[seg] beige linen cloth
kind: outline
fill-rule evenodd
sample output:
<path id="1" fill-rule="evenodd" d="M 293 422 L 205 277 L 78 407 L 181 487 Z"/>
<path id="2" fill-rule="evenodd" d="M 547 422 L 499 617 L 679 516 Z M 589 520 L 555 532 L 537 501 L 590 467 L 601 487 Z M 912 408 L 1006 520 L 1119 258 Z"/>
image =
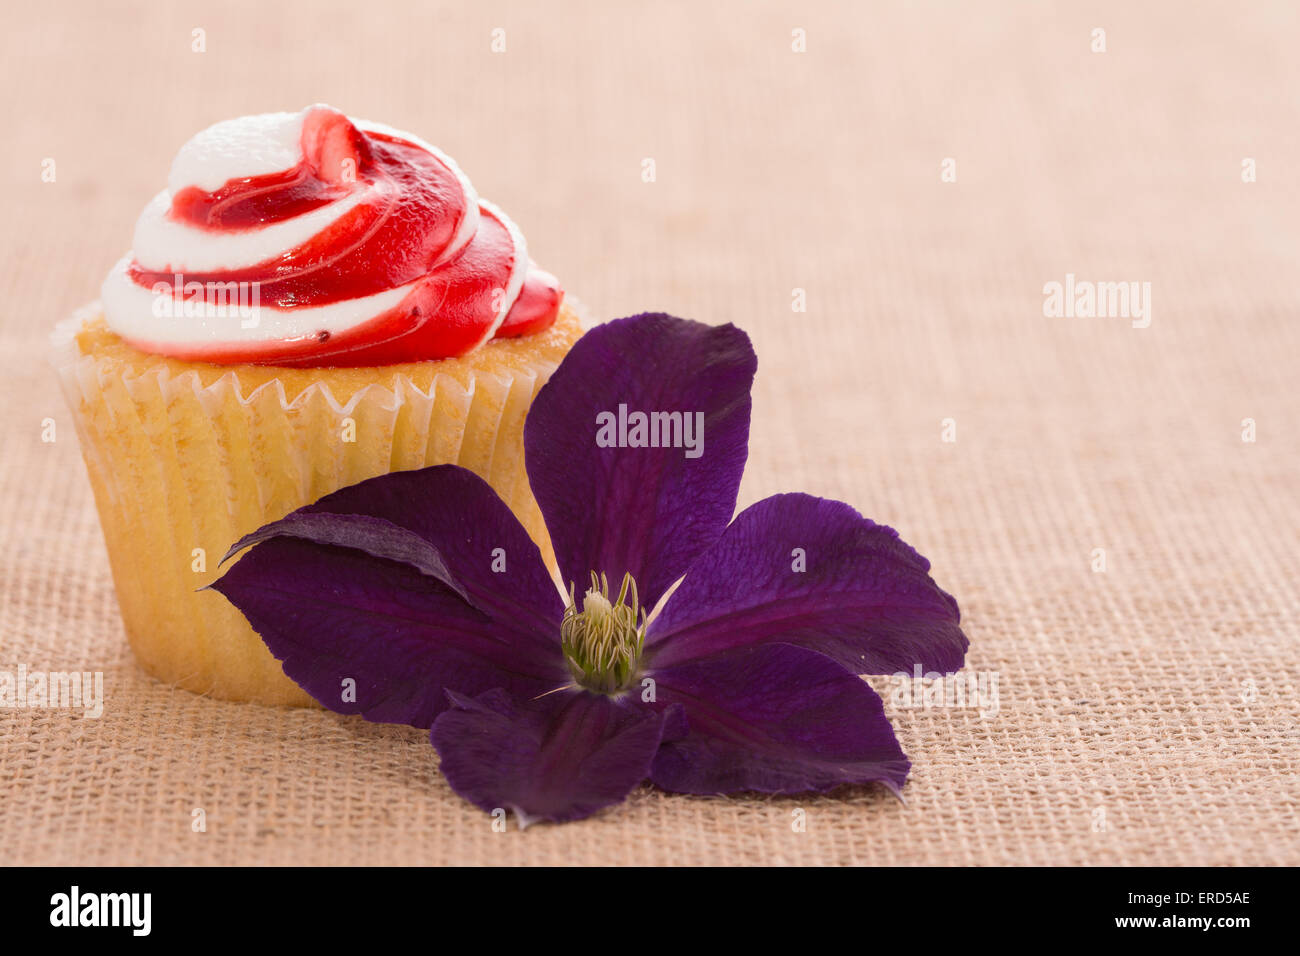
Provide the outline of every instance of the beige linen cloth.
<path id="1" fill-rule="evenodd" d="M 5 863 L 293 864 L 1300 864 L 1300 597 L 1300 356 L 1300 72 L 1298 15 L 1291 4 L 762 3 L 387 5 L 335 1 L 292 4 L 11 4 L 0 44 L 0 196 L 0 669 L 103 671 L 103 716 L 62 708 L 0 708 L 0 835 Z M 935 578 L 960 600 L 970 641 L 969 668 L 998 699 L 908 708 L 890 677 L 874 679 L 915 767 L 902 804 L 877 787 L 799 797 L 682 797 L 644 789 L 585 823 L 503 831 L 446 787 L 424 733 L 306 710 L 284 711 L 204 699 L 157 684 L 135 667 L 121 631 L 105 553 L 70 420 L 42 356 L 49 327 L 96 293 L 181 142 L 214 120 L 318 102 L 414 131 L 442 146 L 523 228 L 535 257 L 603 318 L 655 308 L 749 330 L 760 358 L 744 503 L 798 489 L 844 500 L 897 529 L 934 563 Z M 1144 315 L 1046 316 L 1045 284 L 1135 282 Z"/>

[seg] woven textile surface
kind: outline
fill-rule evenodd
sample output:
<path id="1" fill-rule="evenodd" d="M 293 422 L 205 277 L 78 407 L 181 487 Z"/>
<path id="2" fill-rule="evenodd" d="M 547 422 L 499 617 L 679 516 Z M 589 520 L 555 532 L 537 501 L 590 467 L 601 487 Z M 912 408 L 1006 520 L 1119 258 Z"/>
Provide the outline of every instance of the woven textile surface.
<path id="1" fill-rule="evenodd" d="M 656 3 L 363 4 L 326 1 L 288 4 L 5 4 L 0 93 L 3 228 L 0 232 L 0 669 L 104 672 L 103 716 L 55 707 L 0 708 L 0 834 L 9 864 L 1300 864 L 1300 440 L 1300 287 L 1294 277 L 1300 254 L 1300 13 L 1287 4 Z M 71 423 L 44 355 L 51 325 L 94 297 L 181 142 L 212 121 L 319 102 L 415 132 L 445 149 L 523 228 L 532 255 L 602 319 L 654 309 L 747 329 L 760 359 L 743 504 L 789 489 L 838 498 L 902 532 L 962 605 L 970 672 L 995 698 L 908 706 L 897 678 L 873 678 L 914 766 L 902 803 L 875 786 L 799 797 L 683 797 L 646 788 L 583 823 L 502 831 L 447 788 L 425 733 L 306 709 L 282 710 L 206 699 L 157 683 L 137 668 L 124 639 L 101 534 Z M 1142 315 L 1049 316 L 1044 285 L 1068 279 L 1148 288 Z"/>

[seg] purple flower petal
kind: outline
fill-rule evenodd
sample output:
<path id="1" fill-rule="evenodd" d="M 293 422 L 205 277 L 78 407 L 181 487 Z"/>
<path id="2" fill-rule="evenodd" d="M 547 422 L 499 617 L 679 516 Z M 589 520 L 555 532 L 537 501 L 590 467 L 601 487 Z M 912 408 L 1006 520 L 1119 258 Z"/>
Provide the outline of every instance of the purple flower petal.
<path id="1" fill-rule="evenodd" d="M 547 692 L 570 679 L 557 647 L 528 642 L 471 606 L 452 591 L 404 563 L 375 558 L 361 551 L 278 536 L 254 547 L 212 586 L 238 607 L 290 677 L 327 708 L 342 713 L 359 713 L 371 720 L 427 727 L 447 705 L 446 688 L 474 695 L 499 686 L 527 696 Z"/>
<path id="2" fill-rule="evenodd" d="M 521 632 L 538 634 L 558 646 L 558 624 L 565 606 L 536 545 L 511 511 L 489 484 L 469 470 L 452 464 L 387 474 L 341 489 L 302 509 L 301 513 L 370 515 L 410 530 L 434 546 L 471 602 L 497 621 L 513 621 Z"/>
<path id="3" fill-rule="evenodd" d="M 622 799 L 649 775 L 650 766 L 660 742 L 664 715 L 632 701 L 621 701 L 584 691 L 567 690 L 532 700 L 514 699 L 503 691 L 491 691 L 475 699 L 453 694 L 455 706 L 441 714 L 432 727 L 431 739 L 440 756 L 442 771 L 454 791 L 483 810 L 510 809 L 518 816 L 522 827 L 541 819 L 560 822 L 583 818 Z"/>
<path id="4" fill-rule="evenodd" d="M 818 792 L 843 784 L 880 781 L 896 792 L 904 783 L 910 764 L 900 748 L 877 695 L 865 682 L 822 654 L 790 645 L 768 644 L 683 663 L 663 671 L 652 671 L 658 705 L 680 704 L 685 710 L 690 732 L 683 739 L 664 741 L 654 761 L 650 779 L 666 790 L 702 794 L 749 790 L 772 793 Z"/>
<path id="5" fill-rule="evenodd" d="M 948 673 L 961 668 L 968 641 L 960 629 L 958 603 L 931 580 L 928 561 L 902 541 L 893 529 L 875 524 L 844 503 L 802 494 L 785 494 L 764 499 L 742 512 L 717 542 L 698 558 L 648 629 L 646 665 L 660 668 L 738 647 L 777 641 L 806 647 L 828 655 L 855 674 L 910 672 L 917 663 L 928 671 Z"/>
<path id="6" fill-rule="evenodd" d="M 697 555 L 715 540 L 732 516 L 747 452 L 752 384 L 757 362 L 747 336 L 733 325 L 714 327 L 662 314 L 646 314 L 608 322 L 583 335 L 536 399 L 525 424 L 526 463 L 532 489 L 542 509 L 564 580 L 583 586 L 592 571 L 605 573 L 616 584 L 627 571 L 636 579 L 642 604 L 650 609 Z M 680 430 L 666 437 L 687 445 L 686 423 L 704 422 L 698 455 L 689 447 L 629 447 L 638 436 L 633 413 L 679 413 Z M 626 441 L 627 447 L 600 447 L 600 435 Z M 621 420 L 612 431 L 602 430 L 605 414 Z M 640 437 L 651 441 L 648 427 Z"/>
<path id="7" fill-rule="evenodd" d="M 510 511 L 482 480 L 462 469 L 444 466 L 384 476 L 343 490 L 255 534 L 261 539 L 212 586 L 239 608 L 292 678 L 327 708 L 372 719 L 427 727 L 447 705 L 447 689 L 473 695 L 498 687 L 531 697 L 569 682 L 558 639 L 563 605 L 537 550 Z M 504 548 L 505 563 L 493 572 L 493 548 Z M 443 583 L 439 563 L 454 583 Z M 472 604 L 452 589 L 458 583 Z"/>
<path id="8" fill-rule="evenodd" d="M 437 549 L 422 537 L 381 518 L 357 514 L 312 513 L 300 510 L 260 528 L 236 542 L 222 559 L 223 563 L 242 550 L 274 537 L 284 536 L 363 551 L 372 556 L 402 562 L 443 583 L 469 603 L 469 596 L 451 574 Z"/>

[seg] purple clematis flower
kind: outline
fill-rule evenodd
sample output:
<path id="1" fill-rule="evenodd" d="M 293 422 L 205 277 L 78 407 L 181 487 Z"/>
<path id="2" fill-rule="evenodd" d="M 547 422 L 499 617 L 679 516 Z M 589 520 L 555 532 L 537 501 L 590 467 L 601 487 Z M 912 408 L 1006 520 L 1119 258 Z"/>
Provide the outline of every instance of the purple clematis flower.
<path id="1" fill-rule="evenodd" d="M 213 586 L 240 609 L 293 679 L 330 710 L 430 728 L 443 772 L 455 791 L 482 809 L 512 808 L 523 822 L 577 820 L 621 799 L 646 779 L 669 791 L 705 794 L 746 790 L 785 794 L 879 781 L 897 792 L 910 769 L 877 696 L 858 675 L 960 669 L 967 646 L 956 602 L 930 579 L 928 563 L 889 528 L 870 522 L 844 503 L 794 493 L 769 497 L 732 518 L 747 451 L 755 357 L 747 335 L 733 326 L 712 327 L 662 314 L 644 314 L 600 325 L 579 340 L 535 401 L 525 424 L 526 471 L 546 524 L 569 599 L 557 587 L 533 541 L 496 493 L 468 469 L 447 465 L 381 476 L 338 491 L 242 539 L 230 551 L 252 548 Z"/>

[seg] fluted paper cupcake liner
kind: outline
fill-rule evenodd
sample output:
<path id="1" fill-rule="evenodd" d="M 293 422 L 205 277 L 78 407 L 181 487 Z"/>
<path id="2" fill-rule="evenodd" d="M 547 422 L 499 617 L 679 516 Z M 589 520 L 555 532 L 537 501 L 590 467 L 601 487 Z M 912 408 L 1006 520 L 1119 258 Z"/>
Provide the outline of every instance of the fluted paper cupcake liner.
<path id="1" fill-rule="evenodd" d="M 242 380 L 240 371 L 196 370 L 162 359 L 127 369 L 82 344 L 81 336 L 100 315 L 93 305 L 60 324 L 53 337 L 54 362 L 75 421 L 102 526 L 126 632 L 140 664 L 158 679 L 217 697 L 274 704 L 307 704 L 310 699 L 288 678 L 241 614 L 213 590 L 198 590 L 219 576 L 218 562 L 234 540 L 336 489 L 379 474 L 453 462 L 475 471 L 498 491 L 551 560 L 540 512 L 529 490 L 523 459 L 523 422 L 532 401 L 577 333 L 577 317 L 569 313 L 574 332 L 561 346 L 535 351 L 513 344 L 500 362 L 448 360 L 428 370 L 428 386 L 380 369 L 348 371 L 344 377 L 373 373 L 386 384 L 364 384 L 340 402 L 328 374 L 291 394 L 280 379 L 259 369 L 260 385 Z"/>

